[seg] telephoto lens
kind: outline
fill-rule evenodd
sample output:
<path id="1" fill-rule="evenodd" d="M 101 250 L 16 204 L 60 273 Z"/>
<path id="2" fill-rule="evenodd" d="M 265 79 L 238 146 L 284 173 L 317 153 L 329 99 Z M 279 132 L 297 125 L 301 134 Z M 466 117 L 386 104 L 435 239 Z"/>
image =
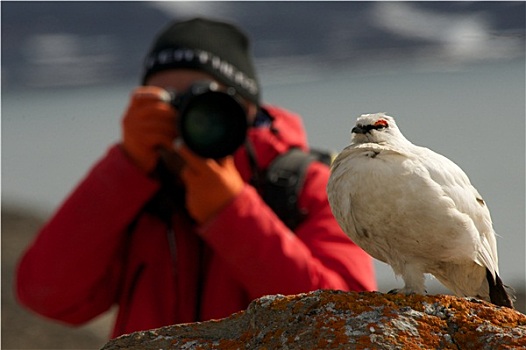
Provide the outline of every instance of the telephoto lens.
<path id="1" fill-rule="evenodd" d="M 246 112 L 240 102 L 235 90 L 231 88 L 221 88 L 216 82 L 201 82 L 194 85 L 185 93 L 172 99 L 172 104 L 179 112 L 179 131 L 184 142 L 193 152 L 202 157 L 218 159 L 233 154 L 245 141 L 248 126 Z"/>

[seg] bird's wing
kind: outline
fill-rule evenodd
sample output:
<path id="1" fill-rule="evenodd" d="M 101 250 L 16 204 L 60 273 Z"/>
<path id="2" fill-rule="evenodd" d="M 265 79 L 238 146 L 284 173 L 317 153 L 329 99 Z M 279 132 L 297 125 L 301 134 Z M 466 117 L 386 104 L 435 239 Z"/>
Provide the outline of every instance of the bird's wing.
<path id="1" fill-rule="evenodd" d="M 482 197 L 479 193 L 472 185 L 468 177 L 462 169 L 449 159 L 426 148 L 419 147 L 418 152 L 420 157 L 426 158 L 425 166 L 432 180 L 441 186 L 445 195 L 452 199 L 458 211 L 469 216 L 473 222 L 479 233 L 479 245 L 477 248 L 477 254 L 475 258 L 475 262 L 490 269 L 490 271 L 498 273 L 498 262 L 496 240 L 491 218 L 490 213 Z"/>

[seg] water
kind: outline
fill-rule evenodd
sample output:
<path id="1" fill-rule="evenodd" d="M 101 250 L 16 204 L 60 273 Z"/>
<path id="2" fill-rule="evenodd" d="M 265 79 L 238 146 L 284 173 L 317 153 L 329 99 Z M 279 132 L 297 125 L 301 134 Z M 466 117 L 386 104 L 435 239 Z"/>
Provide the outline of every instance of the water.
<path id="1" fill-rule="evenodd" d="M 284 106 L 303 115 L 311 145 L 338 151 L 349 142 L 349 131 L 356 117 L 362 113 L 385 112 L 395 117 L 401 130 L 413 143 L 426 146 L 452 159 L 464 169 L 489 205 L 496 230 L 501 235 L 498 239 L 501 274 L 504 281 L 517 289 L 525 287 L 525 68 L 523 62 L 476 65 L 455 69 L 418 69 L 410 67 L 388 71 L 380 68 L 360 71 L 345 69 L 324 70 L 322 75 L 316 67 L 296 75 L 279 72 L 261 72 L 264 99 L 268 102 Z M 50 215 L 91 166 L 120 136 L 120 120 L 133 85 L 123 85 L 53 90 L 4 91 L 2 97 L 2 205 L 12 205 Z M 381 291 L 401 286 L 403 282 L 394 280 L 393 274 L 385 264 L 376 262 Z M 430 282 L 429 292 L 440 290 L 436 282 Z"/>

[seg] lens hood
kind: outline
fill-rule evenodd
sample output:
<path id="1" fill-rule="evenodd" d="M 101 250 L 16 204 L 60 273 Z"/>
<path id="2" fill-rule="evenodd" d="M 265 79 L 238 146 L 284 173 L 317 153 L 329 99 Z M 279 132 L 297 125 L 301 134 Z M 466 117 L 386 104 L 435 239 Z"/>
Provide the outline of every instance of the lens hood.
<path id="1" fill-rule="evenodd" d="M 235 90 L 231 88 L 222 89 L 216 82 L 202 82 L 192 86 L 180 99 L 178 103 L 179 115 L 179 130 L 184 143 L 195 153 L 202 157 L 218 159 L 232 154 L 245 142 L 248 126 L 246 112 L 240 102 Z"/>

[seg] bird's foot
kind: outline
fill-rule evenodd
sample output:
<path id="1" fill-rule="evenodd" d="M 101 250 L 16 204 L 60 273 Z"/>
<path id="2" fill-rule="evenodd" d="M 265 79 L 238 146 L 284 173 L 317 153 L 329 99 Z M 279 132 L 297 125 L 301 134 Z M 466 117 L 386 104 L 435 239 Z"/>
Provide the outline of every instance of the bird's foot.
<path id="1" fill-rule="evenodd" d="M 400 289 L 393 289 L 387 292 L 387 294 L 403 294 L 407 295 L 420 294 L 427 294 L 427 290 L 424 290 L 424 293 L 419 293 L 416 291 L 404 288 Z"/>

